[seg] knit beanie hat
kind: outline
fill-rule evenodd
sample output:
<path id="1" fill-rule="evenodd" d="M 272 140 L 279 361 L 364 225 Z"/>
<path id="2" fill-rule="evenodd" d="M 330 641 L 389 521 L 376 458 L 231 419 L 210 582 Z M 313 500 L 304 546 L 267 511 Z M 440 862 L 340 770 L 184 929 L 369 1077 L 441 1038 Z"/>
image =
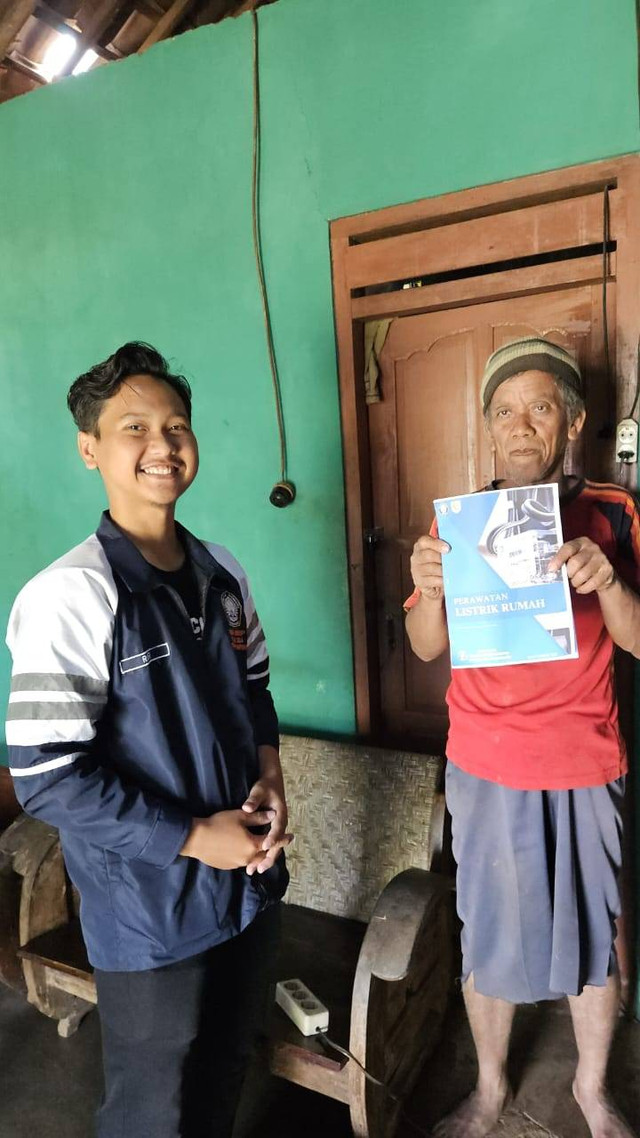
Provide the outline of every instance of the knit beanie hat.
<path id="1" fill-rule="evenodd" d="M 530 337 L 506 345 L 496 350 L 489 358 L 485 366 L 480 393 L 483 411 L 487 410 L 495 391 L 502 382 L 522 372 L 533 370 L 546 372 L 565 380 L 582 398 L 584 394 L 581 373 L 577 362 L 565 349 L 542 338 Z"/>

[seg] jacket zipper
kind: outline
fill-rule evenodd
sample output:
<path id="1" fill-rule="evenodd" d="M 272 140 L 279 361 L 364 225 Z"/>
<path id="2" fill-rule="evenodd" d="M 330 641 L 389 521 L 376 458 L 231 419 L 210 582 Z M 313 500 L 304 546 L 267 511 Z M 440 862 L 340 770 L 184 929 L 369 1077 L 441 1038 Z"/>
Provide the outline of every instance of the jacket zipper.
<path id="1" fill-rule="evenodd" d="M 206 604 L 211 584 L 212 578 L 206 578 L 201 584 L 196 573 L 196 580 L 200 603 L 200 612 L 202 623 L 202 634 L 204 637 L 204 633 L 206 618 Z M 179 608 L 184 615 L 188 625 L 191 627 L 191 619 L 180 593 L 171 585 L 163 583 L 177 603 Z"/>

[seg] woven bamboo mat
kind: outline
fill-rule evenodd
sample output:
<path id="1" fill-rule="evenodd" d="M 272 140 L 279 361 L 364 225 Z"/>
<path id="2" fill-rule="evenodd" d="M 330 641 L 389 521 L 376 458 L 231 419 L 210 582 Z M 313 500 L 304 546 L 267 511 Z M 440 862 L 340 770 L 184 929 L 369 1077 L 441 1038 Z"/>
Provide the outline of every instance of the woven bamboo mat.
<path id="1" fill-rule="evenodd" d="M 411 867 L 428 868 L 428 843 L 431 814 L 441 760 L 433 757 L 347 743 L 331 742 L 293 736 L 281 737 L 281 756 L 286 785 L 291 828 L 297 837 L 287 854 L 291 878 L 287 901 L 337 915 L 368 921 L 382 888 L 400 871 Z"/>

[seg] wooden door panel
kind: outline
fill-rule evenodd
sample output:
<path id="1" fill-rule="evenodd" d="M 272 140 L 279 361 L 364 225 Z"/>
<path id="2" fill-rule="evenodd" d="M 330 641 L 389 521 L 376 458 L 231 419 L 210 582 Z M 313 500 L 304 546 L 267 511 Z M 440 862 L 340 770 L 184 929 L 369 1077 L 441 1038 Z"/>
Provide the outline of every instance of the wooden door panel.
<path id="1" fill-rule="evenodd" d="M 601 294 L 598 286 L 586 285 L 393 320 L 380 360 L 382 401 L 368 408 L 374 524 L 383 534 L 375 554 L 376 595 L 382 735 L 407 742 L 444 741 L 447 719 L 444 697 L 449 677 L 449 661 L 445 658 L 426 664 L 412 655 L 402 627 L 401 603 L 412 589 L 409 561 L 413 543 L 432 523 L 434 497 L 477 490 L 501 472 L 496 471 L 479 402 L 480 379 L 487 356 L 501 345 L 528 335 L 542 335 L 575 353 L 586 377 L 589 409 L 596 414 L 583 446 L 571 455 L 571 469 L 581 471 L 587 462 L 589 473 L 598 476 L 604 444 L 597 436 L 605 402 Z M 613 328 L 614 287 L 609 286 L 609 327 Z"/>

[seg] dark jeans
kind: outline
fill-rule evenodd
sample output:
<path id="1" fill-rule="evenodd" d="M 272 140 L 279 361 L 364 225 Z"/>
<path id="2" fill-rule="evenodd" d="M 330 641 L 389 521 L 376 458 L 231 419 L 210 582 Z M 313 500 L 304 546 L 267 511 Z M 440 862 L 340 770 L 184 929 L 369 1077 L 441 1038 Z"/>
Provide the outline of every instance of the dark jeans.
<path id="1" fill-rule="evenodd" d="M 278 942 L 279 904 L 259 915 L 243 933 L 197 956 L 157 969 L 133 972 L 95 972 L 102 1033 L 105 1092 L 98 1113 L 97 1138 L 230 1138 L 251 1047 L 263 1021 L 268 985 L 268 973 Z"/>

